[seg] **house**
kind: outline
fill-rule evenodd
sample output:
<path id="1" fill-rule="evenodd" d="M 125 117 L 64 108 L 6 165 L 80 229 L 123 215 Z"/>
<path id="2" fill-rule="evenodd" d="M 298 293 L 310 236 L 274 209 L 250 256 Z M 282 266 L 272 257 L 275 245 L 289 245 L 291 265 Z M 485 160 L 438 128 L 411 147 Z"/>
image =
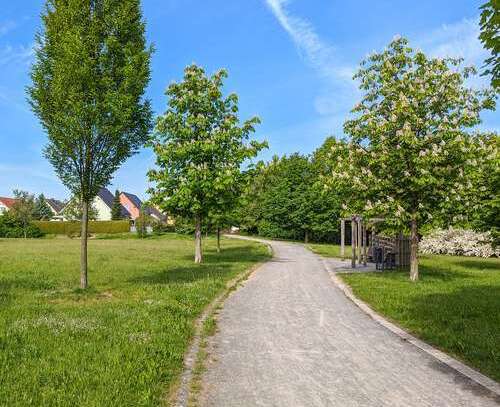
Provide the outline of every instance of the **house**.
<path id="1" fill-rule="evenodd" d="M 136 195 L 129 193 L 125 192 L 121 192 L 120 197 L 120 201 L 122 205 L 130 215 L 130 219 L 135 220 L 140 216 L 141 208 L 143 208 L 146 214 L 150 216 L 160 222 L 165 222 L 168 218 L 157 209 L 153 207 L 143 207 L 142 201 Z"/>
<path id="2" fill-rule="evenodd" d="M 65 203 L 61 201 L 54 199 L 45 199 L 46 202 L 48 206 L 52 212 L 55 218 L 61 217 L 60 216 L 60 212 L 64 209 L 65 205 Z"/>
<path id="3" fill-rule="evenodd" d="M 114 195 L 106 188 L 101 188 L 101 189 L 96 197 L 93 202 L 93 205 L 97 212 L 97 221 L 107 221 L 112 220 L 112 210 L 114 199 Z M 127 219 L 134 219 L 131 214 L 126 207 L 122 203 L 122 218 Z M 121 201 L 121 195 L 120 198 Z"/>
<path id="4" fill-rule="evenodd" d="M 0 215 L 10 210 L 17 200 L 13 198 L 1 197 L 0 197 Z"/>

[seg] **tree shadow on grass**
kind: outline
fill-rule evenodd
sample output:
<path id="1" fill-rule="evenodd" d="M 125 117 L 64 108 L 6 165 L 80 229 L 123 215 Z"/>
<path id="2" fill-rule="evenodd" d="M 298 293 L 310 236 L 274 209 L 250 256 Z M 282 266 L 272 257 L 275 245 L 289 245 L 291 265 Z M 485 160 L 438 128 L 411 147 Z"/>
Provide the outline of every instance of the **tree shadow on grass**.
<path id="1" fill-rule="evenodd" d="M 203 264 L 207 264 L 211 265 L 215 264 L 232 263 L 247 261 L 257 261 L 263 258 L 262 254 L 256 253 L 254 250 L 256 246 L 248 246 L 228 247 L 226 248 L 222 246 L 220 254 L 211 248 L 203 252 Z M 194 249 L 192 254 L 186 255 L 182 257 L 183 260 L 194 261 Z"/>
<path id="2" fill-rule="evenodd" d="M 131 279 L 127 282 L 145 284 L 160 284 L 164 285 L 173 284 L 187 284 L 206 279 L 211 276 L 225 274 L 231 271 L 231 266 L 228 264 L 220 264 L 216 267 L 210 267 L 206 264 L 199 265 L 193 264 L 192 266 L 180 267 L 166 269 L 156 273 L 152 273 Z"/>
<path id="3" fill-rule="evenodd" d="M 418 332 L 422 338 L 447 352 L 457 355 L 464 360 L 495 379 L 500 380 L 500 354 L 497 347 L 500 342 L 500 287 L 488 285 L 457 287 L 455 290 L 418 296 L 412 296 L 406 312 L 406 319 Z"/>
<path id="4" fill-rule="evenodd" d="M 500 271 L 500 261 L 495 261 L 495 259 L 462 259 L 453 262 L 453 264 L 461 267 L 472 268 L 487 270 Z"/>

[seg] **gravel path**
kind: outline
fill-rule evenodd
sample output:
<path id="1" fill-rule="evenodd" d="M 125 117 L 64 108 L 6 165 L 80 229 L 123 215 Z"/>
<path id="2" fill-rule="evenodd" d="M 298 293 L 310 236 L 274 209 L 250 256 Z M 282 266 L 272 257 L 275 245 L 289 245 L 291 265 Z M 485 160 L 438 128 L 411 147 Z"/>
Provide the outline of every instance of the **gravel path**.
<path id="1" fill-rule="evenodd" d="M 244 286 L 228 298 L 219 316 L 218 331 L 213 340 L 213 362 L 205 375 L 205 387 L 204 404 L 208 406 L 331 406 L 348 407 L 352 406 L 449 407 L 496 406 L 500 404 L 489 392 L 401 339 L 375 322 L 355 306 L 332 282 L 320 258 L 297 243 L 270 242 L 275 254 L 275 258 L 258 269 Z"/>

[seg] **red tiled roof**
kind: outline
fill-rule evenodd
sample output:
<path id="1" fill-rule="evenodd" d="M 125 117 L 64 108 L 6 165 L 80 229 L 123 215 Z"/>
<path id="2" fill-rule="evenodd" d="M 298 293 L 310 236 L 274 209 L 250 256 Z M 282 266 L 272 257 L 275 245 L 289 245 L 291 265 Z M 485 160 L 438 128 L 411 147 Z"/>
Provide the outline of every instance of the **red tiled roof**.
<path id="1" fill-rule="evenodd" d="M 15 204 L 16 200 L 17 199 L 12 198 L 2 197 L 0 197 L 0 202 L 4 204 L 6 207 L 11 208 Z"/>

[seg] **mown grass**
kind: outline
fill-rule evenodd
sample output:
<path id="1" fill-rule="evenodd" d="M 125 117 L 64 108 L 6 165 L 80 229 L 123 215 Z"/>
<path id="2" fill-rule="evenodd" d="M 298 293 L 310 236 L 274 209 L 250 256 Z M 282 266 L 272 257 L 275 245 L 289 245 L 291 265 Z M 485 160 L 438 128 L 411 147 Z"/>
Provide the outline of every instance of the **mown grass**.
<path id="1" fill-rule="evenodd" d="M 341 258 L 341 249 L 340 245 L 326 244 L 321 244 L 308 244 L 307 247 L 314 252 L 320 255 L 327 257 L 332 257 Z M 346 244 L 345 249 L 345 255 L 346 259 L 350 257 L 352 253 L 351 246 Z"/>
<path id="2" fill-rule="evenodd" d="M 246 241 L 223 240 L 223 253 L 216 254 L 214 239 L 207 239 L 205 245 L 205 264 L 196 266 L 193 262 L 193 243 L 190 237 L 168 235 L 160 238 L 144 239 L 94 239 L 89 242 L 90 289 L 84 292 L 77 289 L 79 276 L 79 241 L 67 239 L 17 240 L 0 240 L 0 405 L 16 406 L 27 405 L 74 406 L 146 406 L 164 404 L 170 387 L 174 385 L 183 365 L 183 357 L 193 333 L 193 323 L 207 305 L 224 289 L 226 282 L 269 256 L 266 246 Z"/>
<path id="3" fill-rule="evenodd" d="M 408 271 L 340 275 L 351 287 L 356 295 L 375 309 L 425 341 L 460 359 L 495 379 L 500 381 L 500 260 L 464 257 L 431 255 L 420 257 L 420 281 L 416 283 L 409 282 Z M 321 245 L 321 254 L 337 257 L 338 248 Z"/>

